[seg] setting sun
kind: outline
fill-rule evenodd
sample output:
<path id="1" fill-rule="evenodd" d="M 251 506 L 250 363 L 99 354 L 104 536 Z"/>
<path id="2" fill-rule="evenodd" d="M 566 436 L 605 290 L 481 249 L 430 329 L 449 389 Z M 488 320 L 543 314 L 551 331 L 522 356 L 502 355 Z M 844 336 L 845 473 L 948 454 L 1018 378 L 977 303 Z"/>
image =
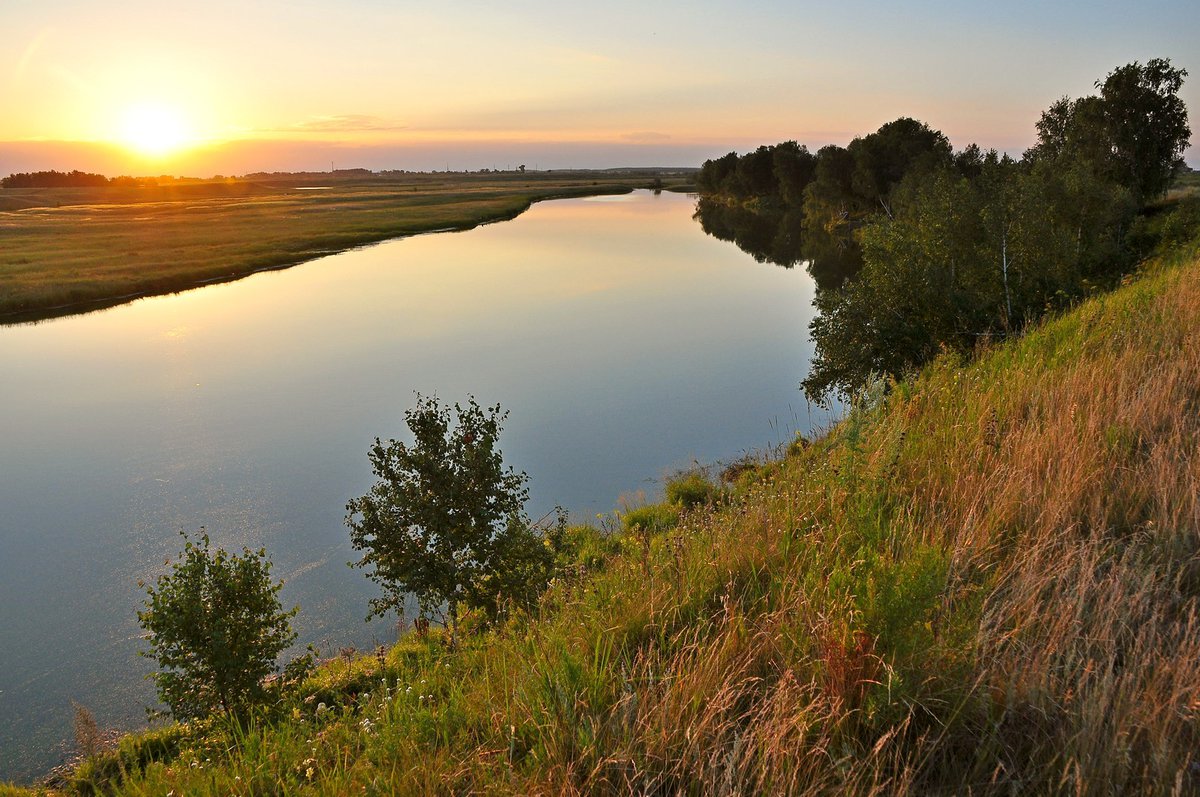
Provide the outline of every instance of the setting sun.
<path id="1" fill-rule="evenodd" d="M 171 106 L 159 104 L 144 104 L 129 108 L 122 118 L 120 128 L 120 140 L 128 147 L 143 155 L 159 157 L 172 153 L 186 146 L 191 139 L 190 130 L 182 112 Z"/>

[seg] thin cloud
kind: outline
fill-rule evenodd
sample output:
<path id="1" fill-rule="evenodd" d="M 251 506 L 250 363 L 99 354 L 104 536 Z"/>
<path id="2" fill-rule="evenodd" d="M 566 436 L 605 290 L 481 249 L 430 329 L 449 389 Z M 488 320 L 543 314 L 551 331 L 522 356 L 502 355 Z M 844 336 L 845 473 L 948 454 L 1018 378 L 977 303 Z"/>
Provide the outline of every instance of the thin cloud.
<path id="1" fill-rule="evenodd" d="M 368 132 L 393 132 L 406 130 L 407 126 L 398 124 L 393 121 L 377 116 L 361 114 L 339 115 L 315 117 L 299 122 L 287 127 L 274 129 L 269 132 L 341 133 Z"/>
<path id="2" fill-rule="evenodd" d="M 659 143 L 667 141 L 671 139 L 671 135 L 650 131 L 642 131 L 623 134 L 621 139 L 635 143 Z"/>

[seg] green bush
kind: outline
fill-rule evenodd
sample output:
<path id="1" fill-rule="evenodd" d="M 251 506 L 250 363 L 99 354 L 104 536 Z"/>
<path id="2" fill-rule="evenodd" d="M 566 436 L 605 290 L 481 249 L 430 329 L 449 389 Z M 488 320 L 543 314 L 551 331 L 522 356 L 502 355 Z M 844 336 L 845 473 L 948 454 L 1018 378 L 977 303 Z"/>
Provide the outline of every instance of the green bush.
<path id="1" fill-rule="evenodd" d="M 149 634 L 150 649 L 141 654 L 158 662 L 159 671 L 153 675 L 161 699 L 177 719 L 207 717 L 219 709 L 228 715 L 239 714 L 266 698 L 265 678 L 277 670 L 277 656 L 296 639 L 289 622 L 299 608 L 283 611 L 277 595 L 283 583 L 272 583 L 265 551 L 244 549 L 242 556 L 211 549 L 208 534 L 202 534 L 198 545 L 184 534 L 184 549 L 169 573 L 161 575 L 154 586 L 147 587 L 146 611 L 137 612 L 140 624 Z"/>
<path id="2" fill-rule="evenodd" d="M 715 485 L 700 471 L 691 471 L 678 475 L 667 482 L 665 489 L 667 502 L 688 510 L 696 507 L 718 503 L 722 497 L 722 491 Z"/>
<path id="3" fill-rule="evenodd" d="M 648 505 L 629 510 L 623 516 L 623 523 L 626 529 L 631 532 L 656 533 L 674 529 L 678 522 L 680 511 L 677 506 L 666 503 Z"/>
<path id="4" fill-rule="evenodd" d="M 117 747 L 87 759 L 72 774 L 69 785 L 72 792 L 82 795 L 102 794 L 111 791 L 112 787 L 126 777 L 142 771 L 151 763 L 168 760 L 175 757 L 186 734 L 185 727 L 175 724 L 163 728 L 122 737 Z"/>

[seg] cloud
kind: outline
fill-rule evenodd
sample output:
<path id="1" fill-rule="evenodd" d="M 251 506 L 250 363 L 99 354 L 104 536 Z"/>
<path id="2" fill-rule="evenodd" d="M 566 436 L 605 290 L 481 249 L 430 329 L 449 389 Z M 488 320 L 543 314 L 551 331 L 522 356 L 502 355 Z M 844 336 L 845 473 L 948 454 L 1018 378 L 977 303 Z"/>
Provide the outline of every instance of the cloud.
<path id="1" fill-rule="evenodd" d="M 667 141 L 671 139 L 671 135 L 650 131 L 643 131 L 639 132 L 634 132 L 622 134 L 621 139 L 635 143 L 659 143 Z"/>
<path id="2" fill-rule="evenodd" d="M 342 133 L 359 132 L 393 132 L 407 129 L 407 127 L 381 117 L 363 114 L 348 114 L 342 115 L 313 117 L 286 127 L 273 130 L 270 132 Z"/>

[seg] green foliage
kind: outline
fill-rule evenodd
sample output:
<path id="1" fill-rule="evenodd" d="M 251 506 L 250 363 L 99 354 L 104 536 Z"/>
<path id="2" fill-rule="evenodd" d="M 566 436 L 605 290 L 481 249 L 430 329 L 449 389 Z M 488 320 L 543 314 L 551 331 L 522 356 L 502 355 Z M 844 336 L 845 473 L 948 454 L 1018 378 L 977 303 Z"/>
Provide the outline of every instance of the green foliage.
<path id="1" fill-rule="evenodd" d="M 972 353 L 980 343 L 1017 332 L 1028 323 L 1116 280 L 1160 238 L 1170 244 L 1188 239 L 1193 224 L 1183 211 L 1155 224 L 1131 225 L 1137 208 L 1164 193 L 1182 169 L 1181 154 L 1190 141 L 1186 107 L 1178 95 L 1186 73 L 1163 58 L 1119 67 L 1096 85 L 1100 96 L 1055 101 L 1037 123 L 1038 142 L 1019 163 L 973 144 L 955 154 L 943 133 L 905 116 L 843 146 L 829 145 L 812 155 L 793 141 L 705 162 L 698 185 L 702 195 L 696 214 L 706 232 L 737 244 L 758 259 L 788 266 L 804 260 L 818 284 L 818 316 L 811 324 L 817 354 L 803 386 L 810 399 L 823 403 L 834 395 L 851 396 L 872 373 L 899 378 L 947 351 Z"/>
<path id="2" fill-rule="evenodd" d="M 80 795 L 93 795 L 109 793 L 125 779 L 143 772 L 150 763 L 168 760 L 176 755 L 187 734 L 185 727 L 177 724 L 162 728 L 124 736 L 120 740 L 116 748 L 88 758 L 72 774 L 68 784 L 73 792 Z"/>
<path id="3" fill-rule="evenodd" d="M 1027 155 L 1032 160 L 1086 162 L 1103 176 L 1125 186 L 1140 203 L 1162 196 L 1183 168 L 1182 154 L 1189 144 L 1190 131 L 1186 105 L 1178 95 L 1187 74 L 1185 69 L 1172 67 L 1169 59 L 1152 59 L 1144 65 L 1136 62 L 1117 68 L 1095 84 L 1101 94 L 1076 100 L 1062 98 L 1043 114 L 1037 125 L 1039 142 Z"/>
<path id="4" fill-rule="evenodd" d="M 479 609 L 493 616 L 511 603 L 528 605 L 548 579 L 554 555 L 521 515 L 528 494 L 525 474 L 504 468 L 497 442 L 505 414 L 498 405 L 484 410 L 473 398 L 464 406 L 442 407 L 436 398 L 417 397 L 417 406 L 404 412 L 414 443 L 376 440 L 369 455 L 377 481 L 368 494 L 347 503 L 347 520 L 354 548 L 365 553 L 356 566 L 370 569 L 368 576 L 382 586 L 386 595 L 371 601 L 372 615 L 380 616 L 393 609 L 402 609 L 407 593 L 417 596 L 423 616 L 440 614 L 455 634 L 460 608 Z"/>
<path id="5" fill-rule="evenodd" d="M 858 231 L 864 263 L 858 278 L 838 291 L 822 291 L 815 300 L 821 314 L 811 324 L 817 354 L 803 388 L 812 399 L 821 400 L 833 393 L 852 395 L 873 372 L 897 379 L 947 350 L 969 355 L 982 340 L 1009 335 L 1045 313 L 1085 294 L 1092 283 L 1110 279 L 1129 262 L 1119 236 L 1133 216 L 1134 205 L 1124 188 L 1100 178 L 1083 165 L 1018 163 L 991 152 L 984 157 L 973 180 L 950 168 L 910 174 L 893 192 L 893 214 L 876 216 Z"/>
<path id="6" fill-rule="evenodd" d="M 623 514 L 623 523 L 626 530 L 641 534 L 655 534 L 673 529 L 679 523 L 679 506 L 665 503 L 647 505 L 631 509 Z"/>
<path id="7" fill-rule="evenodd" d="M 184 549 L 169 573 L 161 575 L 153 586 L 146 587 L 145 611 L 138 612 L 139 622 L 148 634 L 150 648 L 142 654 L 156 661 L 160 671 L 152 675 L 160 697 L 177 719 L 208 716 L 218 709 L 229 715 L 240 714 L 266 697 L 263 679 L 277 669 L 277 656 L 296 640 L 289 623 L 299 607 L 284 612 L 277 597 L 283 583 L 272 583 L 265 551 L 244 549 L 242 555 L 230 555 L 220 548 L 212 551 L 208 535 L 203 533 L 198 544 L 184 535 Z"/>
<path id="8" fill-rule="evenodd" d="M 1200 195 L 1186 195 L 1174 201 L 1167 201 L 1149 209 L 1135 220 L 1128 235 L 1130 247 L 1141 256 L 1162 255 L 1200 238 Z"/>
<path id="9" fill-rule="evenodd" d="M 668 503 L 676 505 L 686 510 L 713 504 L 719 502 L 723 496 L 721 489 L 715 485 L 699 470 L 682 473 L 667 481 L 665 488 L 665 494 Z"/>

